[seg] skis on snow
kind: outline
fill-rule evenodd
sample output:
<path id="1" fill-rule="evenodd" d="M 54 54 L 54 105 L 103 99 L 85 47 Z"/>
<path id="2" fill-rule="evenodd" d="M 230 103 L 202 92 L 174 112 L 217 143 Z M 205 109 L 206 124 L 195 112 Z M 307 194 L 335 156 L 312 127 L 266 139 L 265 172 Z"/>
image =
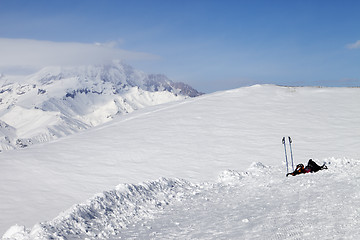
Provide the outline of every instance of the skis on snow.
<path id="1" fill-rule="evenodd" d="M 288 169 L 288 162 L 287 157 L 286 146 L 285 137 L 283 137 L 282 142 L 284 146 L 285 154 L 285 158 L 286 162 L 287 174 L 289 172 Z"/>
<path id="2" fill-rule="evenodd" d="M 292 148 L 292 140 L 290 136 L 288 136 L 289 143 L 291 156 L 292 168 L 293 172 L 294 170 L 293 155 Z"/>
<path id="3" fill-rule="evenodd" d="M 286 165 L 287 173 L 289 173 L 289 166 L 287 152 L 286 139 L 284 136 L 282 139 L 282 142 L 284 146 L 285 155 Z M 291 161 L 292 171 L 294 171 L 293 157 L 292 148 L 292 140 L 290 136 L 288 136 L 288 138 L 290 150 Z"/>

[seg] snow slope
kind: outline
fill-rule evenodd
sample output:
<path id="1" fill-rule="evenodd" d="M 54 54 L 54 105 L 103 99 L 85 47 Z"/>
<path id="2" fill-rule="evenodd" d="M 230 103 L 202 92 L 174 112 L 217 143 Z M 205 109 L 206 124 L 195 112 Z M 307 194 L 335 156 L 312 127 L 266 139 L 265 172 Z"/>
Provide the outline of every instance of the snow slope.
<path id="1" fill-rule="evenodd" d="M 114 61 L 111 65 L 107 65 L 76 67 L 48 67 L 30 76 L 10 78 L 2 76 L 0 80 L 0 119 L 3 123 L 0 127 L 0 151 L 24 147 L 37 143 L 44 142 L 66 136 L 112 120 L 114 116 L 128 113 L 141 108 L 200 95 L 197 91 L 185 84 L 173 82 L 163 75 L 157 74 L 146 74 L 122 63 Z"/>
<path id="2" fill-rule="evenodd" d="M 136 185 L 130 184 L 121 184 L 114 189 L 95 196 L 82 204 L 76 205 L 52 220 L 38 224 L 30 229 L 15 225 L 4 234 L 4 239 L 160 239 L 357 239 L 360 232 L 360 196 L 358 172 L 360 168 L 359 161 L 344 159 L 328 159 L 329 170 L 285 179 L 281 168 L 265 166 L 260 163 L 252 164 L 247 172 L 225 171 L 220 174 L 217 182 L 211 183 L 194 184 L 178 179 L 161 179 Z"/>
<path id="3" fill-rule="evenodd" d="M 140 229 L 142 224 L 146 227 L 154 213 L 159 222 L 149 222 L 159 230 L 159 224 L 175 217 L 169 211 L 163 217 L 155 202 L 159 202 L 167 209 L 177 208 L 179 221 L 166 227 L 175 234 L 167 238 L 188 238 L 175 230 L 186 224 L 187 214 L 179 214 L 191 203 L 195 204 L 197 214 L 189 214 L 190 221 L 195 220 L 195 215 L 201 216 L 201 205 L 213 209 L 218 204 L 208 205 L 198 195 L 190 196 L 199 191 L 207 198 L 224 204 L 218 210 L 228 214 L 226 204 L 235 211 L 233 224 L 240 219 L 249 224 L 228 234 L 260 234 L 271 233 L 258 229 L 260 223 L 279 215 L 275 204 L 282 198 L 297 192 L 300 186 L 305 187 L 298 196 L 301 202 L 310 202 L 312 211 L 317 203 L 313 197 L 318 190 L 325 196 L 327 191 L 312 188 L 318 181 L 336 197 L 332 202 L 327 197 L 320 201 L 329 202 L 334 208 L 334 216 L 358 207 L 358 193 L 354 190 L 360 145 L 360 88 L 299 88 L 259 85 L 206 95 L 195 98 L 142 109 L 90 130 L 49 143 L 35 145 L 29 148 L 1 153 L 0 170 L 0 184 L 0 234 L 15 224 L 32 227 L 35 223 L 52 219 L 62 211 L 90 198 L 96 193 L 111 189 L 120 183 L 137 183 L 147 181 L 146 186 L 155 184 L 159 190 L 148 199 L 148 192 L 143 195 L 150 201 L 144 207 L 141 202 L 129 200 L 129 209 L 135 209 L 134 218 L 124 217 L 116 228 L 128 225 L 129 232 L 112 229 L 108 219 L 103 221 L 109 229 L 94 228 L 89 237 L 103 232 L 105 238 L 118 231 L 125 236 L 136 238 L 136 234 L 158 234 Z M 345 171 L 336 164 L 328 172 L 313 174 L 299 178 L 284 178 L 284 156 L 281 137 L 292 136 L 295 161 L 305 163 L 310 157 L 319 162 L 343 162 L 338 159 L 347 159 L 355 172 Z M 283 229 L 285 224 L 289 224 L 289 229 L 296 229 L 286 217 L 291 215 L 293 221 L 299 216 L 305 216 L 305 205 L 301 204 L 296 214 L 290 215 L 297 195 L 293 195 L 284 205 L 282 210 L 286 210 L 276 223 Z M 220 173 L 230 168 L 243 188 L 212 185 Z M 46 229 L 66 228 L 62 220 L 69 218 L 69 210 L 53 220 L 36 226 L 32 229 L 34 234 L 44 225 Z M 253 162 L 259 162 L 271 169 L 244 180 L 238 172 L 246 172 Z M 203 238 L 211 237 L 210 228 L 193 232 L 194 226 L 187 226 L 189 238 L 201 238 L 201 232 L 208 234 Z M 25 234 L 22 227 L 13 227 L 8 233 Z M 341 196 L 349 195 L 349 206 L 341 206 Z M 347 221 L 357 226 L 358 216 L 356 212 Z M 172 181 L 179 181 L 173 192 L 168 186 Z M 314 215 L 309 215 L 310 221 L 302 226 L 316 223 Z M 269 206 L 269 210 L 263 219 L 260 210 Z M 174 180 L 150 182 L 161 177 Z M 120 192 L 126 194 L 130 188 L 121 187 Z M 326 183 L 337 178 L 341 180 L 336 184 Z M 97 212 L 96 207 L 92 214 L 112 217 Z M 136 204 L 143 206 L 140 215 Z M 274 197 L 266 202 L 272 192 Z M 67 225 L 82 227 L 79 219 L 79 225 Z M 85 215 L 77 214 L 80 219 Z M 148 216 L 149 220 L 140 221 Z M 139 220 L 140 226 L 134 223 Z M 179 205 L 174 203 L 180 199 Z M 314 228 L 312 232 L 319 234 Z M 119 213 L 123 212 L 120 205 Z M 251 222 L 257 217 L 257 222 Z"/>

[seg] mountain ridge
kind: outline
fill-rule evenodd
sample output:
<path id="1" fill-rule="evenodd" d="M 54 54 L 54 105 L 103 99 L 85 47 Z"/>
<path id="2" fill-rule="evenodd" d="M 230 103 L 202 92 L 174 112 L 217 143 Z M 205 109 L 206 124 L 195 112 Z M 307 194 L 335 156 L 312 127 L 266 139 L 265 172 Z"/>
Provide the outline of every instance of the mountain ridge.
<path id="1" fill-rule="evenodd" d="M 36 143 L 53 140 L 106 122 L 118 115 L 125 114 L 144 107 L 198 96 L 202 94 L 187 84 L 174 82 L 162 74 L 147 74 L 119 61 L 114 61 L 112 64 L 74 67 L 46 67 L 35 73 L 21 79 L 11 80 L 2 74 L 1 77 L 4 82 L 0 88 L 0 146 L 0 150 L 7 150 L 26 147 Z M 41 119 L 46 119 L 40 125 Z"/>

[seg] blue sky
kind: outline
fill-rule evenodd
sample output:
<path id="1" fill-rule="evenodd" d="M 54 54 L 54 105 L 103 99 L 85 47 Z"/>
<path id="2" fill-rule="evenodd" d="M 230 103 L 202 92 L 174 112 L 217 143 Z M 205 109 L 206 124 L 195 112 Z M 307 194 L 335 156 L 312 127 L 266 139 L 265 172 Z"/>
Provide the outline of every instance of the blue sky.
<path id="1" fill-rule="evenodd" d="M 56 0 L 48 1 L 36 0 L 32 1 L 0 0 L 0 72 L 6 73 L 29 66 L 39 68 L 46 63 L 57 64 L 57 59 L 61 59 L 60 64 L 67 60 L 71 63 L 87 64 L 90 56 L 82 59 L 79 55 L 86 56 L 74 50 L 84 47 L 83 51 L 90 52 L 91 45 L 105 46 L 107 53 L 102 55 L 97 52 L 98 59 L 121 58 L 136 68 L 149 73 L 163 73 L 175 81 L 183 81 L 204 92 L 208 92 L 239 87 L 259 83 L 268 83 L 288 85 L 360 86 L 360 1 L 302 1 L 298 0 L 288 1 L 202 1 L 198 0 L 186 1 L 160 1 L 84 0 L 62 1 Z M 48 48 L 61 49 L 39 60 L 41 54 L 49 53 Z M 43 45 L 48 45 L 47 49 L 41 50 Z"/>

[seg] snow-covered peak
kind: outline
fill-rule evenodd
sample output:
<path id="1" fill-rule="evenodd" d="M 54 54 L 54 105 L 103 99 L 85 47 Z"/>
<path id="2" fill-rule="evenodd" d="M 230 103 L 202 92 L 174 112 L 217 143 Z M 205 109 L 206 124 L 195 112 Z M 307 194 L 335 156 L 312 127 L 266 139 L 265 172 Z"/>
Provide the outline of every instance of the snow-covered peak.
<path id="1" fill-rule="evenodd" d="M 46 141 L 76 132 L 111 120 L 114 116 L 131 112 L 144 107 L 200 95 L 196 90 L 183 83 L 174 83 L 164 75 L 154 74 L 147 74 L 119 61 L 115 61 L 110 64 L 69 67 L 47 67 L 29 76 L 5 81 L 0 86 L 0 119 L 10 126 L 16 129 L 17 136 L 13 137 L 11 141 L 0 139 L 0 150 L 9 148 L 9 144 L 16 146 L 27 146 L 34 143 Z M 52 121 L 37 121 L 36 118 L 51 116 Z M 15 119 L 17 112 L 24 114 L 21 119 Z M 43 122 L 43 125 L 32 124 L 33 120 L 37 122 Z"/>
<path id="2" fill-rule="evenodd" d="M 71 67 L 47 67 L 34 74 L 30 75 L 25 82 L 30 85 L 39 85 L 43 86 L 52 84 L 57 81 L 65 79 L 74 78 L 73 82 L 74 86 L 83 87 L 87 87 L 90 85 L 96 85 L 108 83 L 114 85 L 115 89 L 127 87 L 138 87 L 144 90 L 151 91 L 167 91 L 186 96 L 196 97 L 202 94 L 200 93 L 188 85 L 183 83 L 174 82 L 162 74 L 147 74 L 142 71 L 134 69 L 132 66 L 118 61 L 114 61 L 110 64 L 95 65 Z"/>
<path id="3" fill-rule="evenodd" d="M 63 79 L 68 78 L 77 78 L 81 82 L 87 82 L 89 81 L 94 83 L 101 82 L 109 82 L 115 84 L 128 84 L 134 86 L 142 82 L 146 78 L 146 74 L 144 72 L 137 70 L 126 64 L 119 62 L 115 61 L 111 64 L 95 65 L 68 67 L 53 66 L 44 68 L 37 73 L 33 74 L 29 77 L 29 82 L 33 83 L 38 82 L 41 84 L 50 84 L 54 81 Z"/>

